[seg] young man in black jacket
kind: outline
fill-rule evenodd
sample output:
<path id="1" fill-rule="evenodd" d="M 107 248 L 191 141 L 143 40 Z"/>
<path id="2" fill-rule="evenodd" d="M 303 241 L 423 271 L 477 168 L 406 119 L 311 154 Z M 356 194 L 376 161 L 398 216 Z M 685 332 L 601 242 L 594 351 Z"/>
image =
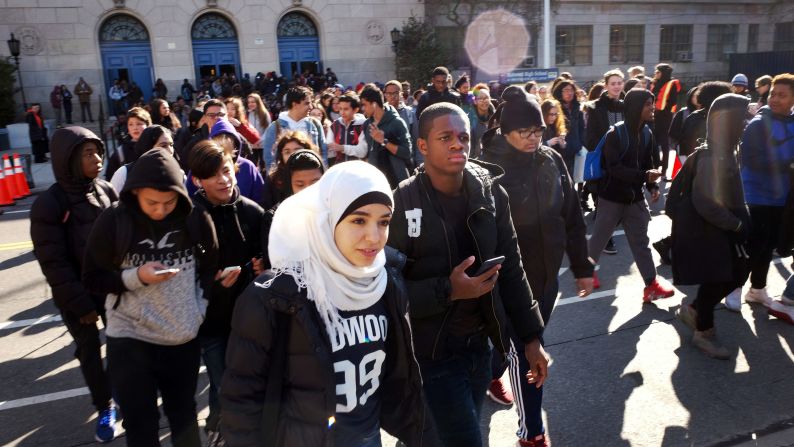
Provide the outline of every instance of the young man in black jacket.
<path id="1" fill-rule="evenodd" d="M 660 196 L 659 188 L 656 182 L 661 176 L 658 166 L 656 143 L 645 123 L 654 121 L 654 97 L 648 90 L 636 88 L 629 91 L 624 100 L 626 121 L 608 132 L 603 150 L 604 177 L 599 180 L 599 198 L 598 211 L 589 245 L 590 256 L 596 264 L 604 247 L 618 223 L 622 222 L 635 262 L 645 282 L 643 302 L 674 296 L 674 289 L 664 279 L 657 277 L 656 268 L 649 247 L 648 228 L 650 214 L 643 190 L 643 186 L 650 192 L 652 201 L 656 202 Z"/>
<path id="2" fill-rule="evenodd" d="M 431 80 L 432 88 L 428 89 L 419 99 L 415 112 L 417 119 L 425 109 L 431 105 L 441 102 L 446 102 L 461 106 L 461 99 L 458 93 L 450 89 L 448 81 L 450 77 L 449 71 L 446 67 L 440 66 L 434 69 L 431 74 Z"/>
<path id="3" fill-rule="evenodd" d="M 493 182 L 504 172 L 497 166 L 478 161 L 468 161 L 470 130 L 467 116 L 461 108 L 448 102 L 429 106 L 420 117 L 418 147 L 426 161 L 416 175 L 402 182 L 395 193 L 395 207 L 390 228 L 389 245 L 406 254 L 409 259 L 404 271 L 410 304 L 410 314 L 415 345 L 427 401 L 442 441 L 449 446 L 481 446 L 479 415 L 487 387 L 491 380 L 489 337 L 500 352 L 508 352 L 512 344 L 506 330 L 508 317 L 516 336 L 524 344 L 514 348 L 526 356 L 531 369 L 526 379 L 536 386 L 541 386 L 547 375 L 548 358 L 540 343 L 543 325 L 538 305 L 533 299 L 522 265 L 506 192 Z M 499 256 L 505 257 L 501 263 L 475 274 L 485 261 Z"/>
<path id="4" fill-rule="evenodd" d="M 503 106 L 499 129 L 487 132 L 481 160 L 497 164 L 505 170 L 505 174 L 496 182 L 506 190 L 510 199 L 512 216 L 516 231 L 523 266 L 534 297 L 538 301 L 543 322 L 547 325 L 557 299 L 559 284 L 558 277 L 564 254 L 568 255 L 579 295 L 584 297 L 592 291 L 593 266 L 588 257 L 585 224 L 577 195 L 563 159 L 555 150 L 540 144 L 544 123 L 540 107 L 537 102 L 524 95 L 510 98 Z M 516 399 L 520 421 L 518 433 L 519 445 L 537 447 L 548 445 L 541 412 L 542 390 L 522 381 L 512 384 L 513 392 L 519 395 Z M 489 387 L 489 397 L 500 403 L 507 401 L 501 379 L 507 365 L 494 361 L 493 381 Z M 508 357 L 512 378 L 521 377 L 526 373 L 527 364 L 512 351 Z"/>
<path id="5" fill-rule="evenodd" d="M 261 269 L 261 233 L 264 210 L 256 203 L 240 194 L 235 177 L 236 164 L 230 155 L 225 155 L 222 147 L 212 140 L 198 142 L 193 149 L 189 164 L 194 184 L 199 188 L 192 198 L 197 211 L 205 211 L 212 217 L 219 243 L 219 268 L 224 269 L 232 267 L 226 274 L 217 276 L 212 292 L 213 299 L 208 306 L 205 320 L 199 330 L 199 339 L 210 382 L 209 395 L 209 406 L 210 410 L 205 429 L 207 433 L 210 446 L 220 445 L 220 405 L 218 392 L 225 367 L 226 349 L 231 328 L 232 312 L 238 297 Z"/>
<path id="6" fill-rule="evenodd" d="M 37 197 L 31 208 L 31 235 L 35 255 L 52 291 L 53 299 L 69 332 L 77 346 L 75 353 L 95 407 L 99 414 L 95 437 L 98 442 L 111 442 L 115 436 L 116 409 L 111 403 L 110 385 L 101 357 L 101 344 L 96 323 L 100 317 L 104 320 L 104 295 L 92 293 L 81 283 L 81 270 L 89 233 L 100 214 L 119 199 L 110 183 L 98 178 L 102 165 L 105 145 L 91 130 L 76 126 L 55 130 L 51 144 L 52 168 L 57 182 Z"/>

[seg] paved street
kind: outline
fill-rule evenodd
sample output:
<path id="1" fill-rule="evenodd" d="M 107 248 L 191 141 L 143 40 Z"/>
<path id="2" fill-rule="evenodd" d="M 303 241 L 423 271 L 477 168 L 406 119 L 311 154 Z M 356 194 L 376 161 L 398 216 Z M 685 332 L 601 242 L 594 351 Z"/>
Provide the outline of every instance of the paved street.
<path id="1" fill-rule="evenodd" d="M 648 305 L 641 304 L 642 281 L 634 265 L 625 239 L 618 228 L 616 240 L 619 255 L 603 255 L 600 273 L 602 288 L 587 299 L 576 298 L 571 274 L 566 270 L 561 272 L 561 298 L 544 337 L 553 362 L 545 391 L 547 426 L 555 446 L 684 446 L 739 445 L 794 446 L 794 385 L 794 327 L 768 316 L 765 309 L 744 304 L 741 315 L 730 312 L 720 306 L 716 314 L 716 326 L 722 340 L 735 353 L 731 361 L 708 360 L 687 343 L 692 333 L 674 318 L 673 311 L 696 289 L 685 287 L 675 297 Z M 76 447 L 93 443 L 95 417 L 73 353 L 74 347 L 49 298 L 50 293 L 31 251 L 28 212 L 32 197 L 6 209 L 0 219 L 0 384 L 0 445 Z M 487 400 L 481 423 L 491 446 L 514 446 L 516 422 L 515 409 L 500 407 Z M 775 261 L 769 276 L 769 294 L 778 297 L 791 270 L 791 258 Z M 670 220 L 656 213 L 652 220 L 651 241 L 669 233 Z M 198 391 L 200 418 L 206 417 L 207 377 L 202 373 Z M 46 165 L 36 165 L 37 192 L 47 187 Z M 660 267 L 660 273 L 670 279 L 670 267 Z M 124 445 L 123 437 L 110 445 Z M 389 438 L 383 444 L 394 445 Z"/>

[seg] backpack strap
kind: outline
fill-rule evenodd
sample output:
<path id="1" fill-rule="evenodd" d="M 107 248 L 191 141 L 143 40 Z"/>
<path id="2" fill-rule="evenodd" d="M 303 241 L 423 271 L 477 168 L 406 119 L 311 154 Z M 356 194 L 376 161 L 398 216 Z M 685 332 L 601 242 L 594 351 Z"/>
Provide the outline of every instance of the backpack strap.
<path id="1" fill-rule="evenodd" d="M 56 182 L 51 185 L 48 190 L 55 199 L 58 204 L 60 209 L 59 213 L 62 217 L 61 222 L 65 224 L 68 220 L 70 216 L 70 203 L 66 194 L 62 187 Z"/>
<path id="2" fill-rule="evenodd" d="M 113 204 L 111 213 L 113 213 L 115 230 L 114 239 L 113 265 L 118 267 L 122 264 L 125 255 L 129 249 L 132 243 L 133 233 L 133 224 L 130 217 L 118 204 Z M 119 305 L 122 294 L 119 294 L 116 299 L 113 305 L 114 311 Z"/>

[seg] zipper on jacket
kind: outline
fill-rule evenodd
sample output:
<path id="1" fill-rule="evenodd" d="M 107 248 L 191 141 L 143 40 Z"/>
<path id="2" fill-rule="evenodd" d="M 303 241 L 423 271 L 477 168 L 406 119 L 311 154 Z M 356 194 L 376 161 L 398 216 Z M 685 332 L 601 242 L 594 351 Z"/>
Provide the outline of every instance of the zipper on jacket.
<path id="1" fill-rule="evenodd" d="M 500 321 L 495 310 L 495 301 L 493 295 L 493 289 L 487 293 L 491 296 L 491 310 L 495 321 L 497 325 L 498 338 L 503 352 L 508 352 L 505 348 L 503 339 L 502 338 L 502 330 Z M 477 239 L 470 225 L 470 221 L 471 217 L 475 214 L 480 211 L 488 211 L 481 207 L 476 210 L 469 215 L 466 220 L 466 224 L 468 229 L 472 236 L 478 256 L 481 262 L 485 261 L 482 256 Z"/>
<path id="2" fill-rule="evenodd" d="M 441 326 L 436 335 L 431 353 L 431 359 L 436 360 L 436 353 L 441 334 L 442 334 L 449 318 L 453 305 L 445 313 Z M 448 234 L 443 217 L 441 219 L 442 227 L 444 234 L 444 239 L 447 246 L 448 264 L 451 273 L 452 270 L 451 249 L 449 243 Z M 425 186 L 421 176 L 419 177 L 422 188 L 431 207 L 434 205 Z M 450 285 L 450 294 L 451 292 L 451 283 Z"/>

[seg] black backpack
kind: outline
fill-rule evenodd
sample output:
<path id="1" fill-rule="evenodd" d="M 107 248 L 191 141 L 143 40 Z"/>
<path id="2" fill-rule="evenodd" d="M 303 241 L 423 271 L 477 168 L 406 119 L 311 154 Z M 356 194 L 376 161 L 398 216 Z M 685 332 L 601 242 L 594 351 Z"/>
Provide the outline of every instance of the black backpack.
<path id="1" fill-rule="evenodd" d="M 667 196 L 665 206 L 665 213 L 670 219 L 674 219 L 677 212 L 686 201 L 691 199 L 692 189 L 694 178 L 696 174 L 697 165 L 699 158 L 703 156 L 705 149 L 696 149 L 687 159 L 671 184 Z"/>

